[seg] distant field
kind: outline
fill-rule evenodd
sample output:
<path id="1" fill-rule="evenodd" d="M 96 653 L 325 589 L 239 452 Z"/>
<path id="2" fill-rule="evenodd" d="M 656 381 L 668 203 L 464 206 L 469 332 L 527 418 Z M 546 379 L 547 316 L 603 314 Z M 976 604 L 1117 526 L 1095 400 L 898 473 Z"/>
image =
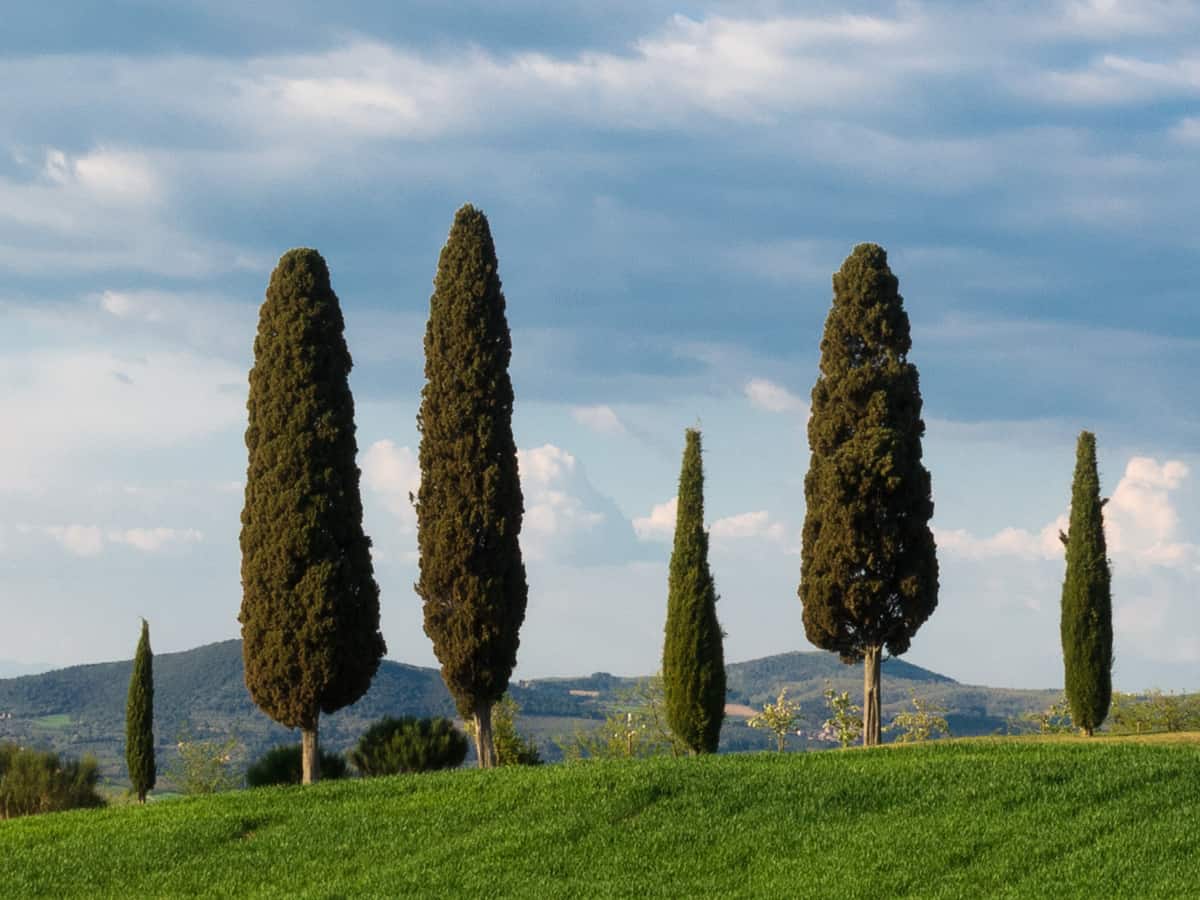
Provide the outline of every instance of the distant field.
<path id="1" fill-rule="evenodd" d="M 31 725 L 44 729 L 57 730 L 67 728 L 72 724 L 72 720 L 71 716 L 64 714 L 57 714 L 39 717 L 29 721 Z"/>
<path id="2" fill-rule="evenodd" d="M 0 859 L 4 860 L 3 894 L 22 896 L 302 895 L 584 897 L 918 896 L 923 897 L 1027 896 L 1082 897 L 1195 896 L 1200 872 L 1200 737 L 1172 735 L 1143 740 L 980 739 L 843 752 L 727 755 L 717 757 L 592 763 L 326 783 L 310 788 L 266 789 L 165 803 L 0 822 Z"/>

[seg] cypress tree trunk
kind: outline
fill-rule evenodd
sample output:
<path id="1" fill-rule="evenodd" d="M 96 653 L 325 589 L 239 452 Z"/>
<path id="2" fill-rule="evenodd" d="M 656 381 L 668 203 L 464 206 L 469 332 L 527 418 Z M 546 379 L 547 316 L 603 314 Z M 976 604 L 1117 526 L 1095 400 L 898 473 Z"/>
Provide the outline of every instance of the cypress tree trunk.
<path id="1" fill-rule="evenodd" d="M 1084 431 L 1079 436 L 1073 481 L 1069 533 L 1061 536 L 1066 548 L 1066 566 L 1061 605 L 1061 635 L 1063 651 L 1065 689 L 1074 724 L 1090 737 L 1106 718 L 1111 700 L 1112 634 L 1111 580 L 1103 523 L 1103 507 L 1106 501 L 1101 499 L 1094 434 Z"/>
<path id="2" fill-rule="evenodd" d="M 156 784 L 156 767 L 153 731 L 153 659 L 150 645 L 148 624 L 143 618 L 141 633 L 136 649 L 128 692 L 126 716 L 126 762 L 132 789 L 136 795 L 139 803 L 145 803 L 146 795 Z"/>
<path id="3" fill-rule="evenodd" d="M 492 705 L 485 703 L 476 706 L 473 715 L 475 727 L 475 742 L 479 768 L 492 768 L 496 766 L 494 740 L 492 722 Z"/>
<path id="4" fill-rule="evenodd" d="M 425 382 L 418 419 L 421 480 L 416 504 L 420 575 L 415 587 L 423 602 L 424 627 L 440 663 L 442 676 L 463 719 L 475 720 L 481 767 L 494 763 L 490 709 L 505 693 L 515 663 L 529 592 L 519 541 L 524 509 L 512 423 L 514 395 L 509 372 L 511 341 L 494 244 L 486 216 L 468 204 L 458 210 L 439 260 L 425 336 Z"/>
<path id="5" fill-rule="evenodd" d="M 301 748 L 302 784 L 312 784 L 320 779 L 319 742 L 319 720 L 314 716 L 312 727 L 301 728 Z"/>
<path id="6" fill-rule="evenodd" d="M 688 428 L 680 475 L 674 543 L 670 563 L 668 604 L 663 655 L 663 680 L 667 721 L 671 730 L 693 753 L 716 753 L 724 714 L 726 679 L 723 658 L 723 637 L 716 613 L 717 596 L 707 557 L 708 536 L 703 523 L 703 476 L 700 431 Z"/>
<path id="7" fill-rule="evenodd" d="M 877 746 L 881 741 L 881 646 L 872 646 L 865 651 L 864 658 L 863 746 Z"/>

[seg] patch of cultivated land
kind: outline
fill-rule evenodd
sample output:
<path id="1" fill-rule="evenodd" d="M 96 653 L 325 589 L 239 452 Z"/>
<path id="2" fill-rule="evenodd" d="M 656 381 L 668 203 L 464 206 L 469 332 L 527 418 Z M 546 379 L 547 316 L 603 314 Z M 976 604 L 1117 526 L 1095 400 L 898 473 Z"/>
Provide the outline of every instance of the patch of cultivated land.
<path id="1" fill-rule="evenodd" d="M 585 897 L 914 896 L 1185 896 L 1194 893 L 1200 874 L 1200 740 L 1196 735 L 1165 740 L 979 739 L 860 751 L 605 762 L 490 771 L 465 771 L 256 791 L 0 822 L 3 894 L 13 896 L 328 895 Z"/>

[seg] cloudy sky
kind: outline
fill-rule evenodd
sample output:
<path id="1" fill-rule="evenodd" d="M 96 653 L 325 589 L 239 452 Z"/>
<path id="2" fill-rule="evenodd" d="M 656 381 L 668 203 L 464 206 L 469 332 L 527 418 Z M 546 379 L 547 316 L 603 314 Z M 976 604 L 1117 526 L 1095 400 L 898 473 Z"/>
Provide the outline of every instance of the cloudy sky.
<path id="1" fill-rule="evenodd" d="M 390 658 L 433 664 L 413 587 L 416 414 L 431 277 L 456 207 L 471 201 L 489 214 L 509 305 L 531 597 L 517 675 L 653 672 L 659 664 L 675 488 L 685 427 L 703 426 L 712 557 L 729 660 L 807 648 L 796 594 L 807 448 L 804 427 L 833 272 L 858 241 L 886 246 L 913 324 L 913 358 L 922 373 L 942 579 L 939 609 L 915 639 L 907 659 L 964 681 L 1013 686 L 1061 685 L 1057 611 L 1064 562 L 1055 536 L 1067 508 L 1077 432 L 1097 432 L 1114 573 L 1117 687 L 1200 688 L 1200 318 L 1196 311 L 1200 253 L 1200 10 L 1172 0 L 1064 0 L 1023 4 L 703 2 L 265 2 L 91 0 L 70 4 L 17 4 L 0 35 L 0 264 L 0 659 L 57 665 L 129 656 L 146 615 L 159 653 L 236 636 L 245 389 L 258 307 L 273 264 L 289 246 L 317 246 L 327 258 L 347 317 L 368 530 L 374 539 Z"/>

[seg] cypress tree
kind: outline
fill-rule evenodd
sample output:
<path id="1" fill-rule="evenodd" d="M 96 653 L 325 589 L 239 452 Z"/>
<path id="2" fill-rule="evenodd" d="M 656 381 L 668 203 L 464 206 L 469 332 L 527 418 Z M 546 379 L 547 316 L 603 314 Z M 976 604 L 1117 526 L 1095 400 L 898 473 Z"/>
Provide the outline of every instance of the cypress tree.
<path id="1" fill-rule="evenodd" d="M 247 400 L 249 423 L 245 436 L 249 455 L 241 533 L 243 599 L 240 613 L 246 685 L 253 699 L 273 720 L 302 732 L 304 784 L 319 778 L 318 717 L 353 703 L 366 692 L 386 648 L 379 630 L 379 593 L 373 574 L 369 539 L 363 532 L 353 401 L 347 380 L 352 363 L 343 335 L 344 319 L 324 259 L 313 249 L 293 249 L 284 254 L 272 274 L 260 312 Z"/>
<path id="2" fill-rule="evenodd" d="M 708 535 L 704 528 L 703 476 L 700 431 L 687 429 L 677 498 L 677 517 L 669 573 L 669 592 L 662 667 L 667 720 L 673 733 L 694 753 L 713 753 L 717 750 L 724 713 L 726 686 L 723 652 L 723 635 L 716 614 L 717 596 L 708 561 Z"/>
<path id="3" fill-rule="evenodd" d="M 1076 463 L 1073 477 L 1069 533 L 1060 536 L 1066 548 L 1066 570 L 1061 601 L 1061 630 L 1065 675 L 1065 689 L 1074 723 L 1090 736 L 1105 721 L 1111 701 L 1112 625 L 1111 578 L 1104 531 L 1102 508 L 1107 501 L 1101 499 L 1094 434 L 1084 431 L 1078 438 Z"/>
<path id="4" fill-rule="evenodd" d="M 933 510 L 930 475 L 922 463 L 922 405 L 917 368 L 907 359 L 911 345 L 909 321 L 884 249 L 874 244 L 858 244 L 833 279 L 834 295 L 820 347 L 820 372 L 812 392 L 812 407 L 808 430 L 811 458 L 805 481 L 806 513 L 803 530 L 800 592 L 807 638 L 820 648 L 838 652 L 844 663 L 864 662 L 864 745 L 880 741 L 880 665 L 882 649 L 899 656 L 937 605 L 938 573 L 935 544 L 929 525 Z"/>
<path id="5" fill-rule="evenodd" d="M 511 342 L 494 245 L 486 217 L 471 205 L 458 210 L 438 263 L 425 339 L 425 384 L 419 413 L 421 482 L 416 502 L 420 573 L 415 589 L 423 601 L 425 632 L 432 640 L 444 680 L 464 718 L 472 719 L 480 766 L 495 765 L 490 709 L 506 691 L 515 660 L 529 592 L 519 542 L 523 504 L 512 425 L 514 395 L 509 373 Z"/>
<path id="6" fill-rule="evenodd" d="M 127 698 L 126 721 L 126 762 L 132 789 L 136 795 L 139 803 L 144 803 L 148 792 L 154 788 L 156 781 L 156 767 L 153 728 L 153 660 L 149 637 L 148 624 L 143 618 L 141 632 L 134 658 Z"/>

